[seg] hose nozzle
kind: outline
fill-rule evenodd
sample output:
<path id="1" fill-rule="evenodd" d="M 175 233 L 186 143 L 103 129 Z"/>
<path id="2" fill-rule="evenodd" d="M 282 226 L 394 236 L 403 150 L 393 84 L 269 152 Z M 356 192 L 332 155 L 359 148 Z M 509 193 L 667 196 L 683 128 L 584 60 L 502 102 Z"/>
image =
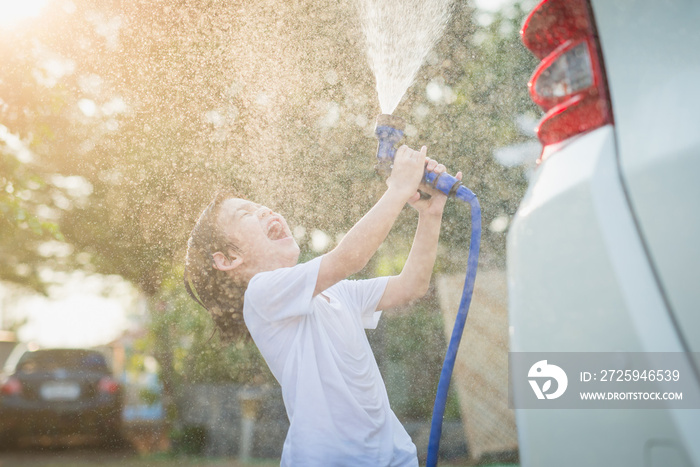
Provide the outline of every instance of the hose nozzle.
<path id="1" fill-rule="evenodd" d="M 388 114 L 380 114 L 376 121 L 375 134 L 378 140 L 377 157 L 377 164 L 375 169 L 381 176 L 388 177 L 391 173 L 392 166 L 396 150 L 396 144 L 403 139 L 405 126 L 405 122 L 402 118 Z"/>
<path id="2" fill-rule="evenodd" d="M 387 114 L 380 114 L 376 121 L 375 134 L 378 140 L 376 172 L 386 178 L 390 176 L 396 151 L 396 145 L 403 139 L 405 126 L 405 122 L 402 118 Z M 439 174 L 426 171 L 423 182 L 442 192 L 449 197 L 454 197 L 464 202 L 471 202 L 476 196 L 467 188 L 463 186 L 457 178 L 444 172 Z"/>

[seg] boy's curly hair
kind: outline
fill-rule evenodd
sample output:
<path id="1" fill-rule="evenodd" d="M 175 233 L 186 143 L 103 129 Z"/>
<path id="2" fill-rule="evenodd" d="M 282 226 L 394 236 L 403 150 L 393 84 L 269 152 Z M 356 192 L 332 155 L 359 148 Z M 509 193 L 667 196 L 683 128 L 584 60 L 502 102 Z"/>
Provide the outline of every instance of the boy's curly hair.
<path id="1" fill-rule="evenodd" d="M 223 235 L 218 223 L 218 218 L 222 202 L 237 197 L 237 193 L 226 191 L 218 193 L 201 214 L 192 231 L 189 239 L 185 261 L 184 282 L 188 294 L 198 303 L 209 311 L 220 333 L 221 339 L 226 342 L 242 339 L 246 340 L 251 337 L 243 320 L 243 298 L 245 287 L 238 284 L 225 272 L 214 268 L 213 254 L 220 251 L 226 254 L 231 250 L 238 251 L 238 247 Z"/>

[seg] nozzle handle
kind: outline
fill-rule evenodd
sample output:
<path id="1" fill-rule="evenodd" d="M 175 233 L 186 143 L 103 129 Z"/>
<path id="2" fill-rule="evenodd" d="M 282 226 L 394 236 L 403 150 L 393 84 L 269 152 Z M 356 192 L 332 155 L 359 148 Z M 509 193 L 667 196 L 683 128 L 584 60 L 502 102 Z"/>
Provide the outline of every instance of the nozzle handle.
<path id="1" fill-rule="evenodd" d="M 460 181 L 456 177 L 444 172 L 440 174 L 426 171 L 424 177 L 425 183 L 442 192 L 449 197 L 454 197 L 459 200 L 465 202 L 469 202 L 476 196 L 469 189 L 462 185 Z"/>
<path id="2" fill-rule="evenodd" d="M 396 151 L 396 145 L 403 139 L 405 127 L 405 122 L 399 117 L 387 114 L 382 114 L 377 117 L 377 123 L 375 129 L 375 134 L 378 140 L 377 157 L 377 163 L 375 170 L 384 177 L 390 176 Z M 444 193 L 449 197 L 455 196 L 455 198 L 465 202 L 470 202 L 475 196 L 471 191 L 462 185 L 460 181 L 450 174 L 444 173 L 439 175 L 432 172 L 425 171 L 424 181 L 435 188 Z"/>

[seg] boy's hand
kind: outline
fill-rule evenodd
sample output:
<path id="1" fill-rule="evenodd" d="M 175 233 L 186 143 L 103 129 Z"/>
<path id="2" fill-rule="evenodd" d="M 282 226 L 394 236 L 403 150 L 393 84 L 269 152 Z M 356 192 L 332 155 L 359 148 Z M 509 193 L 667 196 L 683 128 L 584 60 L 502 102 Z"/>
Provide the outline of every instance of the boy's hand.
<path id="1" fill-rule="evenodd" d="M 427 147 L 423 146 L 420 152 L 412 149 L 403 144 L 396 152 L 391 174 L 386 183 L 390 189 L 400 193 L 404 196 L 406 200 L 411 199 L 414 195 L 418 195 L 417 190 L 423 178 L 426 160 Z"/>
<path id="2" fill-rule="evenodd" d="M 442 192 L 433 188 L 425 183 L 420 183 L 420 190 L 430 195 L 430 199 L 421 199 L 420 194 L 416 192 L 407 202 L 412 206 L 422 215 L 430 215 L 441 216 L 448 197 Z M 435 160 L 425 157 L 426 162 L 424 170 L 431 171 L 437 174 L 443 173 L 447 170 L 444 165 L 439 163 Z M 461 181 L 462 179 L 462 172 L 458 172 L 455 177 Z"/>

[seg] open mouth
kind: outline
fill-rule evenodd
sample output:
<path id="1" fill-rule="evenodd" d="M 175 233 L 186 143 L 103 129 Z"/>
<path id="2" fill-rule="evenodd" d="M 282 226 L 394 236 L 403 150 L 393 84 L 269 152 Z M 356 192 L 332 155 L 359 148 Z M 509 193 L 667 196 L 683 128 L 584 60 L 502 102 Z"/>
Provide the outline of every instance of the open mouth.
<path id="1" fill-rule="evenodd" d="M 273 220 L 270 224 L 268 229 L 267 236 L 272 240 L 278 240 L 286 238 L 287 234 L 281 222 L 277 220 Z"/>

